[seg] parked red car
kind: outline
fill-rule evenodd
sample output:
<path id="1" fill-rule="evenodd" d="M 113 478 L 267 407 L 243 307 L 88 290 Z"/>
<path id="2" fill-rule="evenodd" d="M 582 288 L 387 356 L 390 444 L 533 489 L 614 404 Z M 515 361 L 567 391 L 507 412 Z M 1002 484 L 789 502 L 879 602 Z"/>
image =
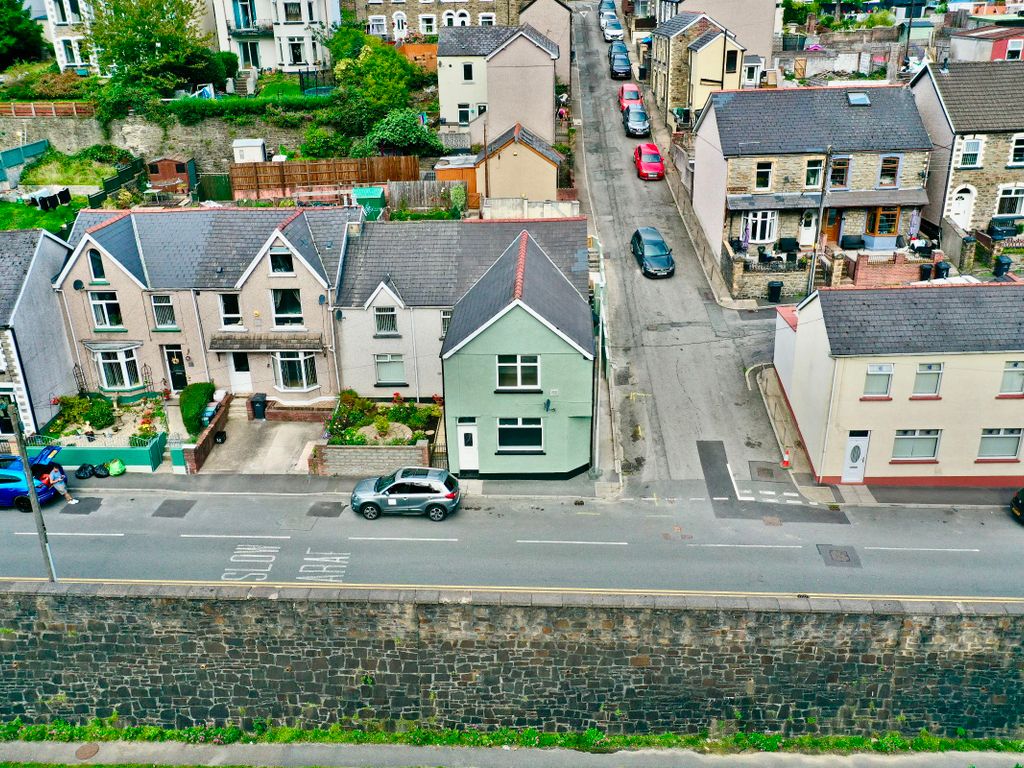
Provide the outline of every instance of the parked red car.
<path id="1" fill-rule="evenodd" d="M 618 102 L 620 111 L 624 111 L 629 105 L 638 105 L 642 106 L 643 102 L 641 93 L 637 85 L 631 83 L 627 83 L 620 86 L 618 94 Z"/>
<path id="2" fill-rule="evenodd" d="M 657 180 L 664 178 L 664 163 L 657 146 L 653 143 L 644 143 L 637 146 L 634 152 L 634 162 L 638 177 L 642 179 Z"/>

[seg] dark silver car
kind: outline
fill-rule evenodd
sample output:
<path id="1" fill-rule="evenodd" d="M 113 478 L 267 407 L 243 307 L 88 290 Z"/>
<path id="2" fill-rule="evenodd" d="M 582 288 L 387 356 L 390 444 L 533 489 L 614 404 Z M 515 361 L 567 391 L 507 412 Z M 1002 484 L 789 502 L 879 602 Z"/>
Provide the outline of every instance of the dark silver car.
<path id="1" fill-rule="evenodd" d="M 351 496 L 352 509 L 368 520 L 375 520 L 382 514 L 401 514 L 405 515 L 426 514 L 432 521 L 441 522 L 458 508 L 461 498 L 458 482 L 447 470 L 422 467 L 407 467 L 385 476 L 365 479 L 356 484 Z"/>
<path id="2" fill-rule="evenodd" d="M 649 136 L 651 131 L 648 116 L 642 105 L 629 105 L 622 113 L 622 120 L 624 129 L 627 136 L 644 137 Z"/>

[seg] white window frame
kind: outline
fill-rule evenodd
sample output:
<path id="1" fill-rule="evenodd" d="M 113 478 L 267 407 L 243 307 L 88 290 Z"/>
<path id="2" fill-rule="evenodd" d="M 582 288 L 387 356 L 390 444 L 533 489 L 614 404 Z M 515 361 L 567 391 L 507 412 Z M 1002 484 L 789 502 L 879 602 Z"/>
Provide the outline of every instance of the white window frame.
<path id="1" fill-rule="evenodd" d="M 545 448 L 544 431 L 544 419 L 537 417 L 501 417 L 496 420 L 496 448 L 499 453 L 533 453 L 544 452 Z M 520 430 L 527 429 L 534 430 L 540 428 L 540 444 L 528 446 L 502 446 L 501 441 L 502 430 Z"/>
<path id="2" fill-rule="evenodd" d="M 220 311 L 221 324 L 222 329 L 231 330 L 244 330 L 243 316 L 240 304 L 240 295 L 236 293 L 220 293 L 218 296 L 218 307 Z M 229 296 L 234 296 L 238 305 L 238 313 L 227 313 L 224 303 L 224 299 Z M 232 318 L 237 318 L 237 322 L 228 322 Z"/>
<path id="3" fill-rule="evenodd" d="M 759 210 L 757 211 L 749 211 L 743 214 L 741 222 L 741 232 L 749 226 L 750 236 L 749 242 L 756 244 L 775 243 L 778 225 L 778 210 Z"/>
<path id="4" fill-rule="evenodd" d="M 432 14 L 421 14 L 419 17 L 419 29 L 421 34 L 428 35 L 437 34 L 437 26 L 436 15 Z M 430 2 L 433 0 L 419 0 L 422 2 Z"/>
<path id="5" fill-rule="evenodd" d="M 981 136 L 973 138 L 963 138 L 961 145 L 960 159 L 958 165 L 959 168 L 979 168 L 983 166 L 984 140 Z M 965 162 L 965 158 L 972 154 L 976 156 L 973 164 L 969 164 Z M 978 149 L 969 151 L 968 146 L 976 143 Z"/>
<path id="6" fill-rule="evenodd" d="M 894 439 L 892 459 L 896 461 L 931 460 L 936 460 L 939 452 L 942 430 L 938 429 L 912 429 L 908 430 L 897 430 Z M 919 452 L 921 445 L 932 444 L 931 453 Z"/>
<path id="7" fill-rule="evenodd" d="M 1000 459 L 1013 460 L 1018 458 L 1024 430 L 1020 428 L 987 428 L 982 430 L 982 435 L 980 440 L 977 459 Z M 986 453 L 985 449 L 986 443 L 998 443 L 1015 438 L 1015 445 L 1012 452 L 988 449 L 993 452 Z"/>
<path id="8" fill-rule="evenodd" d="M 395 353 L 374 354 L 375 381 L 377 385 L 392 386 L 407 386 L 404 355 Z M 402 367 L 402 378 L 398 380 L 382 379 L 380 365 L 383 364 L 394 364 L 401 363 Z"/>
<path id="9" fill-rule="evenodd" d="M 451 27 L 455 27 L 455 12 L 450 10 L 444 12 L 442 16 L 442 26 Z"/>
<path id="10" fill-rule="evenodd" d="M 140 369 L 135 348 L 115 351 L 107 351 L 94 353 L 98 371 L 101 388 L 108 391 L 125 391 L 139 388 L 142 384 Z M 119 365 L 122 379 L 122 384 L 112 384 L 108 381 L 105 365 Z M 134 368 L 134 383 L 131 375 Z"/>
<path id="11" fill-rule="evenodd" d="M 1011 137 L 1010 142 L 1010 151 L 1008 159 L 1008 166 L 1013 167 L 1020 167 L 1024 166 L 1024 133 L 1020 133 Z M 1020 159 L 1015 161 L 1014 156 L 1019 151 L 1020 155 Z"/>
<path id="12" fill-rule="evenodd" d="M 286 38 L 285 43 L 285 48 L 288 54 L 287 59 L 289 66 L 295 66 L 308 64 L 306 56 L 306 37 L 291 36 Z M 293 45 L 300 45 L 301 57 L 298 61 L 293 60 Z"/>
<path id="13" fill-rule="evenodd" d="M 805 178 L 804 187 L 811 189 L 820 189 L 822 178 L 824 171 L 824 158 L 813 158 L 806 161 L 805 169 Z M 807 181 L 813 172 L 816 174 L 814 183 Z"/>
<path id="14" fill-rule="evenodd" d="M 471 18 L 469 12 L 464 10 L 459 10 L 455 15 L 456 26 L 470 26 Z"/>
<path id="15" fill-rule="evenodd" d="M 403 11 L 397 11 L 392 14 L 392 23 L 393 33 L 396 38 L 405 36 L 409 33 L 408 22 L 408 15 Z M 392 0 L 392 2 L 405 2 L 405 0 Z M 399 21 L 401 21 L 402 27 L 399 26 Z"/>
<path id="16" fill-rule="evenodd" d="M 944 363 L 918 363 L 912 394 L 914 396 L 939 396 L 944 367 Z M 927 381 L 934 376 L 934 387 L 922 389 L 922 381 Z"/>
<path id="17" fill-rule="evenodd" d="M 172 297 L 170 294 L 152 294 L 151 301 L 154 318 L 155 328 L 178 328 L 176 320 L 176 315 Z M 169 311 L 170 315 L 170 322 L 166 322 L 166 315 L 163 321 L 161 319 L 161 311 Z"/>
<path id="18" fill-rule="evenodd" d="M 1024 40 L 1017 39 L 1007 41 L 1007 48 L 1005 60 L 1010 61 L 1020 61 L 1024 56 Z"/>
<path id="19" fill-rule="evenodd" d="M 300 289 L 289 288 L 284 289 L 271 289 L 271 311 L 274 323 L 274 327 L 277 329 L 298 330 L 304 327 L 304 317 L 302 309 L 301 294 Z M 278 314 L 276 307 L 276 293 L 284 291 L 292 291 L 298 294 L 299 308 L 298 314 L 290 313 L 286 313 Z M 297 318 L 297 322 L 280 322 L 291 318 Z"/>
<path id="20" fill-rule="evenodd" d="M 290 250 L 286 249 L 271 249 L 268 254 L 268 260 L 271 276 L 295 276 L 294 256 Z M 275 257 L 286 257 L 291 268 L 287 270 L 280 270 L 275 268 L 274 261 Z"/>
<path id="21" fill-rule="evenodd" d="M 90 291 L 89 297 L 92 313 L 92 317 L 94 324 L 93 328 L 119 328 L 123 327 L 124 316 L 121 310 L 116 291 Z M 112 323 L 110 320 L 110 305 L 115 305 L 121 321 L 120 323 Z M 114 298 L 99 298 L 100 295 L 109 295 Z"/>
<path id="22" fill-rule="evenodd" d="M 894 365 L 890 363 L 882 364 L 868 364 L 866 370 L 863 397 L 889 397 L 891 393 L 892 382 L 894 373 Z M 875 392 L 869 390 L 868 383 L 874 377 L 882 377 L 885 376 L 886 384 L 884 392 Z"/>
<path id="23" fill-rule="evenodd" d="M 767 191 L 772 189 L 774 177 L 774 162 L 769 160 L 755 161 L 754 186 L 754 191 Z M 768 175 L 767 184 L 761 186 L 758 182 L 758 177 L 762 172 L 762 166 L 768 166 L 767 171 Z"/>
<path id="24" fill-rule="evenodd" d="M 1020 395 L 1024 394 L 1024 361 L 1007 361 L 1004 366 L 999 395 Z M 1008 389 L 1008 383 L 1016 381 L 1017 382 L 1012 388 Z"/>
<path id="25" fill-rule="evenodd" d="M 374 307 L 375 336 L 385 336 L 392 337 L 399 336 L 397 308 L 393 306 Z"/>
<path id="26" fill-rule="evenodd" d="M 386 15 L 370 15 L 367 20 L 368 28 L 368 34 L 372 35 L 381 36 L 386 35 L 387 31 L 387 19 Z M 382 0 L 369 0 L 372 2 L 382 2 Z"/>
<path id="27" fill-rule="evenodd" d="M 107 283 L 105 272 L 105 266 L 100 252 L 94 248 L 90 248 L 87 252 L 87 257 L 89 261 L 91 278 L 94 283 Z M 99 274 L 97 274 L 97 264 L 99 268 Z"/>
<path id="28" fill-rule="evenodd" d="M 1018 184 L 1014 185 L 1002 185 L 998 190 L 996 201 L 995 216 L 1017 216 L 1024 215 L 1024 184 Z M 1005 212 L 1000 211 L 1001 204 L 1004 198 L 1015 200 L 1015 211 Z"/>
<path id="29" fill-rule="evenodd" d="M 275 384 L 275 388 L 280 391 L 295 392 L 307 392 L 319 388 L 316 366 L 316 353 L 311 351 L 303 351 L 283 350 L 272 353 Z M 301 375 L 301 383 L 298 387 L 285 384 L 282 365 L 285 361 L 292 362 L 298 362 Z"/>
<path id="30" fill-rule="evenodd" d="M 496 26 L 496 13 L 480 13 L 478 16 L 478 26 Z"/>
<path id="31" fill-rule="evenodd" d="M 527 355 L 515 354 L 513 355 L 496 355 L 496 389 L 502 391 L 511 391 L 526 390 L 533 391 L 541 389 L 542 385 L 541 368 L 541 355 Z M 516 384 L 512 385 L 501 385 L 501 374 L 503 369 L 513 368 L 515 372 Z M 536 383 L 524 383 L 524 372 L 528 369 L 536 369 Z M 511 361 L 507 358 L 515 358 Z"/>
<path id="32" fill-rule="evenodd" d="M 440 309 L 441 329 L 441 334 L 440 338 L 443 340 L 446 337 L 449 330 L 453 311 L 452 309 Z"/>

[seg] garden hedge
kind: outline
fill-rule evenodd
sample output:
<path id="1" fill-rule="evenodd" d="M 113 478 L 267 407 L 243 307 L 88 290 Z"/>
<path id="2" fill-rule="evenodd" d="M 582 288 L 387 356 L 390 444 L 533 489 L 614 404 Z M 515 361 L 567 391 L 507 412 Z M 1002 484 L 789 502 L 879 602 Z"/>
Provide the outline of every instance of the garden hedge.
<path id="1" fill-rule="evenodd" d="M 203 429 L 201 418 L 206 406 L 212 399 L 216 386 L 211 382 L 198 382 L 186 386 L 182 391 L 179 398 L 179 406 L 184 426 L 190 435 L 198 435 Z"/>

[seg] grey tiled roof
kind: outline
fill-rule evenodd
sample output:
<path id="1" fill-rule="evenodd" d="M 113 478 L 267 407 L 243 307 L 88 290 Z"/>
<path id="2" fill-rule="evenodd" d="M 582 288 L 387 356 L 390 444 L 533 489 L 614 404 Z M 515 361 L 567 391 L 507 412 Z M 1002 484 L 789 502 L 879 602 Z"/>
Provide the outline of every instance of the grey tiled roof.
<path id="1" fill-rule="evenodd" d="M 826 205 L 835 208 L 857 208 L 890 205 L 912 206 L 928 204 L 927 190 L 920 188 L 910 189 L 864 190 L 832 190 L 827 193 Z M 727 208 L 732 211 L 755 210 L 768 210 L 794 208 L 801 209 L 818 207 L 821 195 L 817 192 L 799 192 L 795 193 L 727 195 Z"/>
<path id="2" fill-rule="evenodd" d="M 234 285 L 275 230 L 284 226 L 286 237 L 328 284 L 334 284 L 347 221 L 362 220 L 361 207 L 304 209 L 236 208 L 135 211 L 126 216 L 123 212 L 84 211 L 79 214 L 69 240 L 75 247 L 87 231 L 147 287 L 161 289 L 226 288 Z M 135 238 L 141 246 L 141 255 Z"/>
<path id="3" fill-rule="evenodd" d="M 19 295 L 30 268 L 42 231 L 34 228 L 34 230 L 18 230 L 0 231 L 0 326 L 9 325 L 13 319 L 12 314 Z"/>
<path id="4" fill-rule="evenodd" d="M 485 157 L 494 154 L 511 141 L 516 140 L 530 147 L 557 165 L 561 163 L 565 158 L 543 139 L 518 123 L 505 131 L 489 144 L 486 151 L 482 150 L 476 157 L 476 164 L 480 163 Z"/>
<path id="5" fill-rule="evenodd" d="M 653 32 L 654 35 L 673 37 L 687 28 L 694 22 L 702 16 L 702 13 L 684 12 L 679 13 L 663 22 L 656 27 Z"/>
<path id="6" fill-rule="evenodd" d="M 324 340 L 320 334 L 312 333 L 278 333 L 262 334 L 229 332 L 211 334 L 209 343 L 211 351 L 250 351 L 273 350 L 297 350 L 301 351 L 320 350 L 324 349 Z"/>
<path id="7" fill-rule="evenodd" d="M 928 68 L 956 132 L 965 133 L 1024 131 L 1024 61 L 1004 61 L 1000 62 L 950 62 L 946 73 L 940 67 L 929 63 Z"/>
<path id="8" fill-rule="evenodd" d="M 365 222 L 361 236 L 348 239 L 336 304 L 343 307 L 361 307 L 381 282 L 390 277 L 406 306 L 452 307 L 495 261 L 513 239 L 526 229 L 582 295 L 588 292 L 587 228 L 586 219 L 569 219 L 513 221 L 481 221 Z"/>
<path id="9" fill-rule="evenodd" d="M 1018 284 L 983 284 L 863 290 L 823 290 L 818 293 L 832 354 L 842 356 L 897 354 L 929 354 L 983 352 L 1024 352 L 1024 285 Z"/>
<path id="10" fill-rule="evenodd" d="M 716 29 L 709 29 L 689 44 L 688 48 L 691 50 L 698 51 L 705 47 L 705 46 L 724 33 L 720 30 Z"/>
<path id="11" fill-rule="evenodd" d="M 823 153 L 831 143 L 837 153 L 930 150 L 932 145 L 910 91 L 902 87 L 867 87 L 759 89 L 715 92 L 711 96 L 724 156 Z M 850 106 L 848 92 L 866 92 L 870 100 L 870 106 Z"/>
<path id="12" fill-rule="evenodd" d="M 487 271 L 465 294 L 455 306 L 441 352 L 442 357 L 453 350 L 514 301 L 520 301 L 591 356 L 594 350 L 593 321 L 589 304 L 552 262 L 534 239 L 525 230 L 516 237 Z"/>
<path id="13" fill-rule="evenodd" d="M 516 36 L 522 34 L 541 48 L 554 58 L 559 56 L 559 46 L 529 24 L 524 24 L 517 27 L 501 26 L 456 26 L 452 27 L 442 26 L 439 31 L 437 56 L 489 56 Z"/>

